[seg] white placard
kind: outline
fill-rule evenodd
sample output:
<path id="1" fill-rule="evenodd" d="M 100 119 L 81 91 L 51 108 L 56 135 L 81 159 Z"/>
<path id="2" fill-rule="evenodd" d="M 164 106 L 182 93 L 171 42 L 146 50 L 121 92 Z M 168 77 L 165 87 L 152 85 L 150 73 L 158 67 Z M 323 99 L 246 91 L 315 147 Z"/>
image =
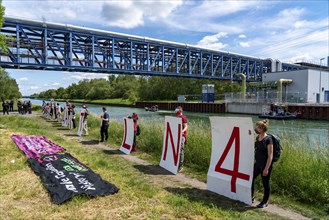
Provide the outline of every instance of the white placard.
<path id="1" fill-rule="evenodd" d="M 134 124 L 133 119 L 130 119 L 125 117 L 123 120 L 124 122 L 124 134 L 122 144 L 120 148 L 120 151 L 126 154 L 130 154 L 132 148 L 134 136 Z"/>
<path id="2" fill-rule="evenodd" d="M 177 174 L 179 165 L 180 156 L 180 152 L 182 143 L 182 120 L 181 118 L 166 116 L 165 119 L 165 128 L 162 153 L 160 164 L 160 166 L 164 168 L 174 174 Z"/>
<path id="3" fill-rule="evenodd" d="M 61 107 L 62 106 L 58 105 L 56 107 L 57 120 L 60 124 L 61 120 Z"/>
<path id="4" fill-rule="evenodd" d="M 77 135 L 80 136 L 82 135 L 82 133 L 84 126 L 85 116 L 86 112 L 85 109 L 82 109 L 80 113 L 79 125 L 78 128 Z"/>
<path id="5" fill-rule="evenodd" d="M 62 126 L 66 127 L 68 123 L 68 107 L 66 106 L 64 106 L 64 114 L 63 119 Z"/>
<path id="6" fill-rule="evenodd" d="M 68 111 L 68 122 L 67 123 L 70 130 L 74 129 L 73 128 L 73 110 L 72 112 L 69 108 Z"/>
<path id="7" fill-rule="evenodd" d="M 212 133 L 212 148 L 211 161 L 207 177 L 207 189 L 211 191 L 235 200 L 238 200 L 250 205 L 252 203 L 251 198 L 251 187 L 253 175 L 254 151 L 253 123 L 251 118 L 241 117 L 210 117 Z"/>

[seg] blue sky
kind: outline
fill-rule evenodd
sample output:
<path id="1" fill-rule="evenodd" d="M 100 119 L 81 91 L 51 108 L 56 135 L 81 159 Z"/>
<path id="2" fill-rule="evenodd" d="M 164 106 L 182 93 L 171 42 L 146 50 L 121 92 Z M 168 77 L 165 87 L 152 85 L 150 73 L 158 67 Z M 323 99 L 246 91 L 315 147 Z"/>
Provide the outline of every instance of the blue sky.
<path id="1" fill-rule="evenodd" d="M 38 20 L 42 20 L 88 27 L 136 35 L 189 44 L 264 58 L 268 57 L 278 59 L 284 62 L 293 62 L 304 60 L 319 62 L 320 58 L 325 57 L 325 64 L 329 53 L 329 6 L 328 1 L 297 1 L 251 1 L 247 0 L 233 1 L 195 1 L 173 0 L 169 1 L 153 0 L 147 0 L 97 1 L 93 0 L 87 1 L 80 0 L 72 1 L 45 0 L 41 1 L 27 1 L 3 0 L 3 4 L 6 8 L 6 15 Z M 82 79 L 101 78 L 107 78 L 107 75 L 88 73 L 74 73 L 41 71 L 11 70 L 7 69 L 11 76 L 16 79 L 23 95 L 27 95 L 52 88 L 65 87 Z"/>

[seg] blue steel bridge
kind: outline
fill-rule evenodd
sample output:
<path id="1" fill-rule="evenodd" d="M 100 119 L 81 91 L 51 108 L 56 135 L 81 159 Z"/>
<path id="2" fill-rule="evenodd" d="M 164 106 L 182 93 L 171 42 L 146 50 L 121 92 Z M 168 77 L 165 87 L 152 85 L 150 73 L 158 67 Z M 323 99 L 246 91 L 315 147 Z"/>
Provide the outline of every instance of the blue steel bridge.
<path id="1" fill-rule="evenodd" d="M 8 51 L 0 53 L 0 65 L 4 68 L 60 71 L 85 72 L 116 74 L 123 74 L 168 76 L 228 80 L 242 80 L 235 74 L 244 73 L 248 81 L 261 81 L 263 73 L 304 69 L 305 68 L 298 65 L 283 63 L 277 60 L 267 59 L 262 59 L 250 56 L 208 49 L 190 45 L 112 32 L 70 25 L 5 17 L 5 21 L 1 29 L 1 33 L 7 36 Z"/>

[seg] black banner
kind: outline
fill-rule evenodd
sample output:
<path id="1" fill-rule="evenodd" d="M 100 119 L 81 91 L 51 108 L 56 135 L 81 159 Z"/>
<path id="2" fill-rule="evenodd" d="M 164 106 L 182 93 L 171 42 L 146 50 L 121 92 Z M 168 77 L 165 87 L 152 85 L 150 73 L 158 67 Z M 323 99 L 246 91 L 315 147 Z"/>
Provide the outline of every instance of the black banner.
<path id="1" fill-rule="evenodd" d="M 38 159 L 29 159 L 31 167 L 36 174 L 40 176 L 46 189 L 47 189 L 51 196 L 53 203 L 57 204 L 61 204 L 75 195 L 86 194 L 92 196 L 103 196 L 117 193 L 119 190 L 115 185 L 103 180 L 99 175 L 95 173 L 88 167 L 80 162 L 68 153 L 63 154 L 56 154 L 46 155 Z"/>

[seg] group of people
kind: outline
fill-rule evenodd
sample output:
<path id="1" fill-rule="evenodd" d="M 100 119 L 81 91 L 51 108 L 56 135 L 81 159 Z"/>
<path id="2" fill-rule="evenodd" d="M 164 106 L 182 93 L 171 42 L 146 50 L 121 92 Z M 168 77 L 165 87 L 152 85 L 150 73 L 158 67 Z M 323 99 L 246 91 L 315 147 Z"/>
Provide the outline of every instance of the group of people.
<path id="1" fill-rule="evenodd" d="M 46 118 L 46 119 L 51 120 L 57 120 L 60 124 L 61 122 L 64 127 L 68 126 L 70 130 L 74 129 L 76 128 L 75 117 L 76 119 L 75 105 L 70 103 L 67 100 L 64 108 L 60 106 L 60 103 L 57 103 L 52 100 L 52 101 L 47 103 L 43 100 L 42 108 L 42 112 Z M 84 106 L 86 110 L 85 111 L 87 112 L 85 116 L 86 121 L 87 120 L 88 110 L 86 106 Z M 88 129 L 86 126 L 85 131 L 86 129 L 86 134 L 88 134 Z"/>
<path id="2" fill-rule="evenodd" d="M 255 207 L 262 208 L 267 208 L 270 194 L 270 179 L 273 168 L 273 141 L 270 135 L 266 133 L 268 130 L 269 122 L 266 118 L 265 120 L 259 121 L 255 125 L 255 132 L 257 135 L 254 146 L 255 148 L 255 160 L 253 172 L 252 189 L 252 202 L 254 202 L 254 183 L 256 178 L 261 175 L 264 190 L 264 194 L 261 202 Z M 59 122 L 63 119 L 63 126 L 65 123 L 65 117 L 69 117 L 72 122 L 73 128 L 75 128 L 75 106 L 70 104 L 68 101 L 64 109 L 60 107 L 59 103 L 56 104 L 52 103 L 43 105 L 43 111 L 50 120 L 54 114 Z M 184 160 L 184 147 L 186 146 L 187 142 L 188 119 L 183 113 L 183 108 L 179 105 L 175 110 L 176 117 L 181 118 L 183 127 L 182 130 L 182 140 L 183 138 L 180 154 L 180 158 L 178 171 L 182 171 Z M 101 137 L 100 142 L 108 141 L 108 131 L 110 123 L 110 117 L 106 107 L 102 107 L 103 112 L 101 116 L 100 135 Z M 133 119 L 134 125 L 134 137 L 132 151 L 137 151 L 136 137 L 137 135 L 137 126 L 139 118 L 137 114 L 133 113 L 132 115 L 126 117 Z M 83 104 L 81 114 L 84 118 L 83 124 L 83 128 L 88 136 L 88 131 L 87 118 L 89 114 L 87 106 Z M 61 114 L 64 110 L 64 115 L 61 119 Z"/>
<path id="3" fill-rule="evenodd" d="M 271 102 L 269 105 L 270 105 L 270 110 L 269 114 L 273 116 L 280 115 L 284 115 L 289 114 L 288 109 L 288 104 L 286 104 L 283 106 L 281 106 L 276 103 Z"/>
<path id="4" fill-rule="evenodd" d="M 145 110 L 148 111 L 155 112 L 159 110 L 158 105 L 154 105 L 150 107 L 145 107 Z"/>
<path id="5" fill-rule="evenodd" d="M 30 101 L 22 101 L 18 100 L 17 103 L 17 107 L 19 115 L 20 114 L 28 114 L 26 113 L 32 114 L 32 105 Z M 9 115 L 9 112 L 13 112 L 14 110 L 14 100 L 8 101 L 4 101 L 3 99 L 2 103 L 3 113 L 4 116 L 7 112 L 7 115 Z"/>

